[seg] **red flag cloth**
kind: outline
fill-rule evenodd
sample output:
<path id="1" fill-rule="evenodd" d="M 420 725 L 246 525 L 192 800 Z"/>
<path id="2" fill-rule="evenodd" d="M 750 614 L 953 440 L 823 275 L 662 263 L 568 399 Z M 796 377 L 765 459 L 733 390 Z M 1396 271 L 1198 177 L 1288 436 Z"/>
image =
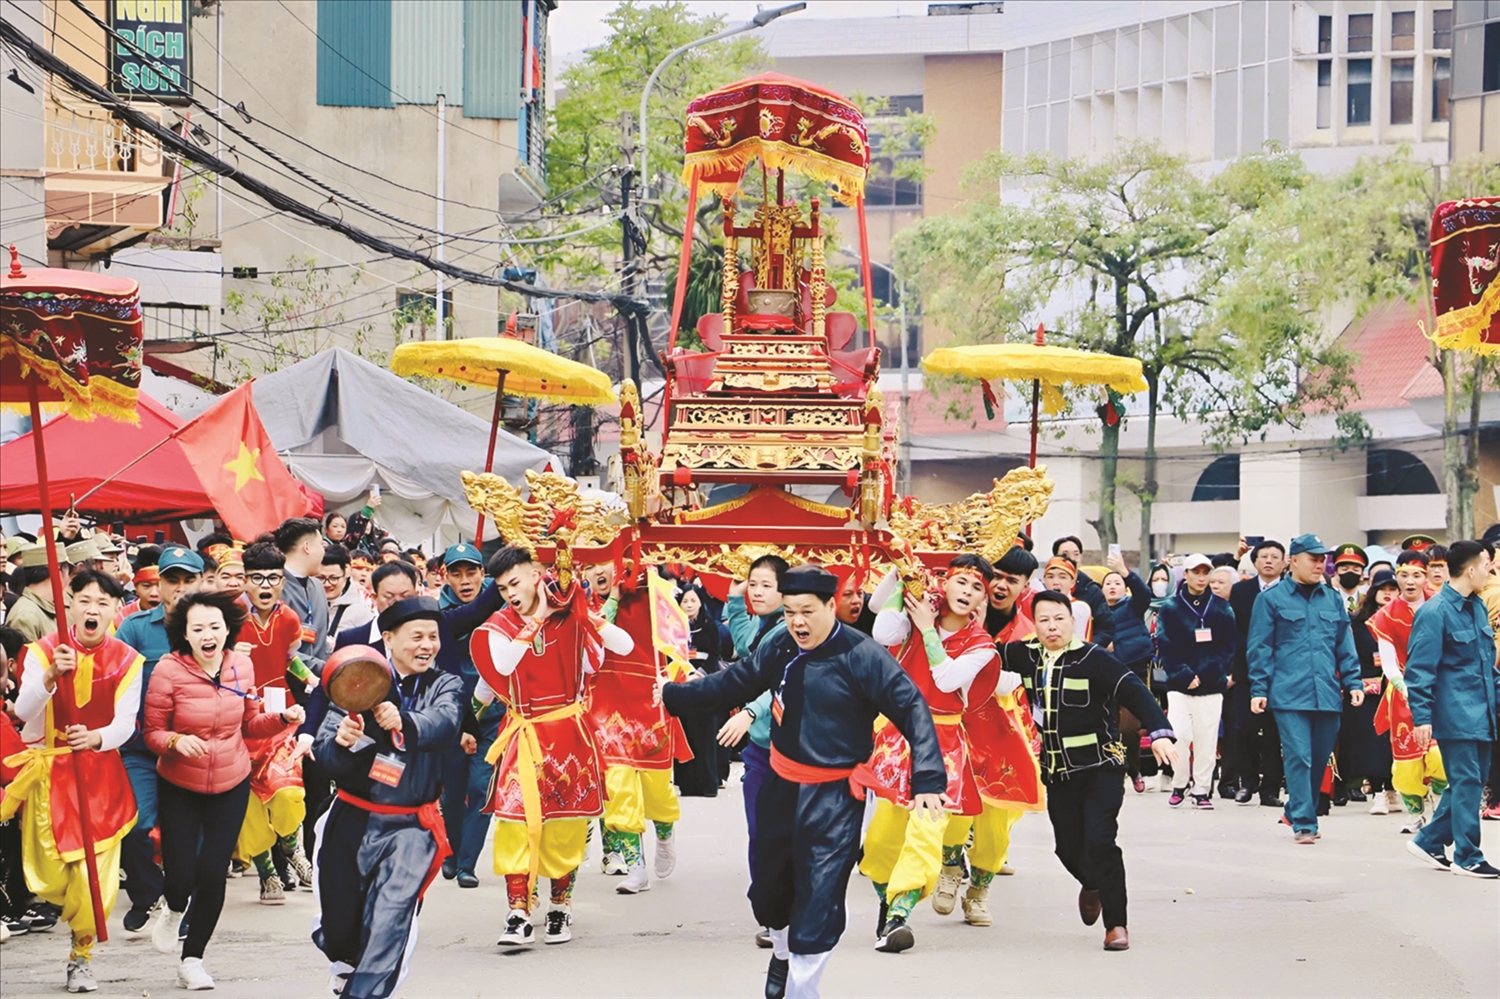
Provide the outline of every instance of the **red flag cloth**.
<path id="1" fill-rule="evenodd" d="M 319 505 L 284 466 L 258 416 L 252 398 L 252 383 L 247 382 L 227 395 L 179 433 L 177 441 L 229 531 L 237 538 L 250 539 L 292 517 L 310 515 Z"/>
<path id="2" fill-rule="evenodd" d="M 1431 337 L 1440 347 L 1476 351 L 1485 355 L 1500 352 L 1500 258 L 1500 197 L 1484 197 L 1444 203 L 1435 210 L 1430 229 L 1433 292 L 1436 321 Z"/>

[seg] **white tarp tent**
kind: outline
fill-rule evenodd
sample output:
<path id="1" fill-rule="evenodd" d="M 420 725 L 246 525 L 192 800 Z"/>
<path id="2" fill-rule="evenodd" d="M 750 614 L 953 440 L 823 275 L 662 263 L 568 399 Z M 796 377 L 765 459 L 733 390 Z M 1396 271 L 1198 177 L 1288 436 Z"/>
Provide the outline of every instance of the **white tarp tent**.
<path id="1" fill-rule="evenodd" d="M 327 510 L 358 511 L 373 484 L 381 487 L 383 499 L 375 521 L 406 545 L 432 540 L 443 546 L 472 535 L 477 516 L 466 503 L 459 473 L 482 470 L 490 428 L 483 420 L 344 350 L 334 348 L 254 381 L 254 405 L 270 438 L 293 474 L 325 497 Z M 497 439 L 494 472 L 519 485 L 527 469 L 561 468 L 547 452 L 502 430 Z"/>

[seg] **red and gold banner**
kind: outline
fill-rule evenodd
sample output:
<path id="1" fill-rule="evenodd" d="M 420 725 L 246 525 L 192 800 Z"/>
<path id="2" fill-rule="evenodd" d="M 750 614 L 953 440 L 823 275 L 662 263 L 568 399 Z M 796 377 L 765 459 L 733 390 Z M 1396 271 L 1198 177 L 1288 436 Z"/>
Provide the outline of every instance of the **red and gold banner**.
<path id="1" fill-rule="evenodd" d="M 1495 280 L 1500 268 L 1500 197 L 1485 197 L 1444 203 L 1435 210 L 1430 229 L 1433 292 L 1436 320 L 1431 337 L 1439 347 L 1468 350 L 1484 354 L 1500 352 L 1500 281 Z"/>
<path id="2" fill-rule="evenodd" d="M 866 128 L 860 110 L 847 99 L 811 83 L 770 72 L 732 84 L 695 99 L 686 110 L 684 181 L 693 181 L 725 197 L 733 196 L 748 165 L 758 157 L 769 170 L 787 168 L 836 186 L 835 198 L 850 205 L 862 197 L 870 156 Z"/>

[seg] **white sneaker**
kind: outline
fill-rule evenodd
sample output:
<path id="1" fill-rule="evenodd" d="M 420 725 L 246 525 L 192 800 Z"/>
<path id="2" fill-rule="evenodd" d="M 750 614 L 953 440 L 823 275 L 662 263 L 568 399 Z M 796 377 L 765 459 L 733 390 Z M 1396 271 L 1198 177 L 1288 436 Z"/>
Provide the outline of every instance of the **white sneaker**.
<path id="1" fill-rule="evenodd" d="M 97 991 L 98 987 L 90 967 L 90 962 L 88 958 L 77 958 L 69 961 L 67 965 L 66 982 L 66 990 L 70 993 L 80 993 Z"/>
<path id="2" fill-rule="evenodd" d="M 187 990 L 210 990 L 215 988 L 214 981 L 205 968 L 201 958 L 184 958 L 181 963 L 178 972 L 178 986 Z"/>
<path id="3" fill-rule="evenodd" d="M 662 879 L 669 878 L 675 869 L 676 862 L 675 831 L 666 838 L 656 838 L 656 845 L 654 859 L 654 872 L 657 878 Z"/>
<path id="4" fill-rule="evenodd" d="M 1173 782 L 1174 778 L 1170 775 L 1163 773 L 1158 775 L 1157 790 L 1164 793 L 1170 793 L 1173 789 Z"/>
<path id="5" fill-rule="evenodd" d="M 160 953 L 175 955 L 180 953 L 181 947 L 178 935 L 178 928 L 184 916 L 184 912 L 173 912 L 168 905 L 163 905 L 157 915 L 151 930 L 151 938 L 154 946 Z"/>
<path id="6" fill-rule="evenodd" d="M 329 990 L 334 997 L 342 997 L 346 986 L 352 973 L 332 973 L 328 985 Z"/>
<path id="7" fill-rule="evenodd" d="M 555 905 L 546 913 L 544 940 L 545 944 L 559 944 L 567 942 L 571 939 L 571 913 L 568 907 Z"/>
<path id="8" fill-rule="evenodd" d="M 1390 806 L 1385 794 L 1381 793 L 1375 793 L 1371 795 L 1372 803 L 1369 809 L 1369 814 L 1374 815 L 1388 815 L 1390 812 Z"/>
<path id="9" fill-rule="evenodd" d="M 528 946 L 534 942 L 534 930 L 528 913 L 519 909 L 514 909 L 509 912 L 504 930 L 498 942 L 502 946 Z"/>
<path id="10" fill-rule="evenodd" d="M 601 871 L 607 875 L 626 875 L 629 870 L 621 853 L 615 852 L 606 852 L 601 859 Z"/>
<path id="11" fill-rule="evenodd" d="M 7 943 L 11 935 L 8 924 L 4 921 L 0 919 L 0 944 Z"/>
<path id="12" fill-rule="evenodd" d="M 313 888 L 313 868 L 303 849 L 302 845 L 299 843 L 290 857 L 287 858 L 288 866 L 299 882 L 298 886 L 287 886 L 296 887 Z"/>
<path id="13" fill-rule="evenodd" d="M 650 880 L 646 869 L 643 863 L 637 866 L 630 868 L 626 878 L 615 887 L 618 894 L 634 894 L 650 890 Z"/>
<path id="14" fill-rule="evenodd" d="M 1408 821 L 1398 830 L 1402 834 L 1414 834 L 1426 824 L 1427 820 L 1425 814 L 1418 814 L 1409 817 Z"/>

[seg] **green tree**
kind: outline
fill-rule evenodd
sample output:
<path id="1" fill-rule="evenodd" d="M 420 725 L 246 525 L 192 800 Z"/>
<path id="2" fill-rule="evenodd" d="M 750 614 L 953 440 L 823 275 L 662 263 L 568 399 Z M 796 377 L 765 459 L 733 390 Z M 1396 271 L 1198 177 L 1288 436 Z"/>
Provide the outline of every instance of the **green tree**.
<path id="1" fill-rule="evenodd" d="M 267 291 L 253 290 L 248 296 L 231 290 L 226 297 L 226 310 L 239 328 L 233 342 L 215 344 L 215 368 L 222 361 L 234 381 L 240 381 L 283 368 L 335 345 L 335 330 L 346 325 L 346 303 L 357 296 L 353 290 L 363 276 L 363 266 L 357 266 L 346 278 L 340 269 L 320 266 L 315 254 L 289 256 L 286 267 L 269 276 Z M 374 324 L 361 320 L 353 332 L 354 353 L 383 366 L 388 354 L 371 343 Z M 400 326 L 395 334 L 399 343 Z"/>
<path id="2" fill-rule="evenodd" d="M 1354 307 L 1357 316 L 1380 302 L 1400 299 L 1416 304 L 1427 331 L 1434 328 L 1428 229 L 1434 209 L 1443 201 L 1500 193 L 1500 164 L 1478 158 L 1446 167 L 1414 159 L 1405 147 L 1387 156 L 1362 158 L 1347 172 L 1320 179 L 1297 210 L 1292 229 L 1303 236 L 1297 245 L 1282 244 L 1282 271 L 1308 288 L 1317 308 Z M 1494 360 L 1432 345 L 1429 358 L 1444 382 L 1443 480 L 1450 538 L 1474 536 L 1474 502 L 1478 487 L 1480 397 L 1485 387 L 1494 385 Z"/>
<path id="3" fill-rule="evenodd" d="M 1041 321 L 1058 343 L 1140 359 L 1147 384 L 1145 474 L 1139 485 L 1121 482 L 1118 465 L 1121 423 L 1105 421 L 1100 432 L 1099 514 L 1092 522 L 1103 546 L 1117 541 L 1117 489 L 1128 484 L 1141 496 L 1141 551 L 1150 550 L 1152 504 L 1158 492 L 1156 426 L 1161 412 L 1202 420 L 1211 441 L 1220 445 L 1264 435 L 1273 424 L 1298 424 L 1312 407 L 1341 412 L 1352 393 L 1347 355 L 1317 341 L 1315 320 L 1296 285 L 1279 284 L 1267 276 L 1265 236 L 1312 180 L 1297 156 L 1274 149 L 1241 158 L 1210 177 L 1154 146 L 1134 143 L 1097 162 L 993 153 L 976 165 L 971 180 L 988 188 L 955 213 L 926 219 L 898 239 L 898 266 L 921 293 L 925 317 L 952 332 L 956 343 L 1025 341 Z M 1361 421 L 1345 417 L 1340 425 L 1349 436 L 1359 436 Z M 1001 196 L 1001 184 L 1015 183 L 1017 191 Z"/>

